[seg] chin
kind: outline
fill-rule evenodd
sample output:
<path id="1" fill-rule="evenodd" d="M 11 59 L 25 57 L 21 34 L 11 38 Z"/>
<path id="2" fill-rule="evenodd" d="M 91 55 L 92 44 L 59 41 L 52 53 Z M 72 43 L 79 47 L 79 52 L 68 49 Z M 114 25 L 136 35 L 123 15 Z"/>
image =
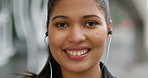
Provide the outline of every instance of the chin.
<path id="1" fill-rule="evenodd" d="M 85 72 L 91 68 L 92 67 L 87 64 L 85 64 L 79 65 L 77 64 L 74 66 L 75 65 L 66 67 L 67 70 L 71 72 L 78 73 L 80 73 Z"/>
<path id="2" fill-rule="evenodd" d="M 78 73 L 82 73 L 88 70 L 88 68 L 81 68 L 83 67 L 80 68 L 70 69 L 71 72 Z"/>

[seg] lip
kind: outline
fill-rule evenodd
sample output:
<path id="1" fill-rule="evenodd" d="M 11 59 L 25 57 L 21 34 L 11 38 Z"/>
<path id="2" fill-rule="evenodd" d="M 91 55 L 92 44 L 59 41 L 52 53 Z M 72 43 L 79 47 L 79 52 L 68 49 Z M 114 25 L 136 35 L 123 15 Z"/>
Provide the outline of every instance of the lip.
<path id="1" fill-rule="evenodd" d="M 75 60 L 79 60 L 83 59 L 88 56 L 88 54 L 91 49 L 90 47 L 84 46 L 77 46 L 73 47 L 68 47 L 64 49 L 63 50 L 65 55 L 70 59 Z M 69 54 L 65 51 L 80 51 L 81 50 L 87 50 L 87 54 L 86 52 L 85 54 L 76 56 L 76 55 Z"/>
<path id="2" fill-rule="evenodd" d="M 84 46 L 76 46 L 72 47 L 68 47 L 62 50 L 81 50 L 88 49 L 92 49 L 90 47 Z"/>

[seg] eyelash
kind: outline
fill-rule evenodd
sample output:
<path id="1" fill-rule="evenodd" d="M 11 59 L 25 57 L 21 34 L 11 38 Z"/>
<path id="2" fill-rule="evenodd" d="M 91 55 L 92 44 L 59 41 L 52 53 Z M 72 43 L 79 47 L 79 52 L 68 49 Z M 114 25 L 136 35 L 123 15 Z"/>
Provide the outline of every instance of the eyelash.
<path id="1" fill-rule="evenodd" d="M 98 22 L 94 21 L 87 21 L 84 25 L 87 27 L 93 27 L 99 24 Z M 68 26 L 68 23 L 66 22 L 59 22 L 54 25 L 61 28 L 63 28 Z"/>
<path id="2" fill-rule="evenodd" d="M 98 22 L 94 21 L 87 21 L 85 25 L 85 26 L 89 27 L 93 27 L 99 24 Z M 90 24 L 91 24 L 91 25 L 90 26 Z"/>
<path id="3" fill-rule="evenodd" d="M 59 22 L 55 24 L 55 26 L 63 28 L 61 27 L 64 27 L 69 26 L 68 25 L 68 23 L 64 22 Z M 64 26 L 60 26 L 63 25 L 64 25 Z M 65 25 L 66 25 L 67 26 L 65 26 Z"/>

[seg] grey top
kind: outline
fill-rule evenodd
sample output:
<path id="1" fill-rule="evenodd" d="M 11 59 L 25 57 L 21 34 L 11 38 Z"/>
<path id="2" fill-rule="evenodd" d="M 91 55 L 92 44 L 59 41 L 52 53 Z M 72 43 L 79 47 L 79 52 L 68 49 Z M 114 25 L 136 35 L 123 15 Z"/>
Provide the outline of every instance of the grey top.
<path id="1" fill-rule="evenodd" d="M 103 67 L 104 64 L 102 62 L 100 62 L 100 66 L 102 68 L 103 67 L 103 69 L 102 69 L 102 73 L 103 73 L 103 78 L 118 78 L 112 75 L 108 70 L 106 66 Z"/>

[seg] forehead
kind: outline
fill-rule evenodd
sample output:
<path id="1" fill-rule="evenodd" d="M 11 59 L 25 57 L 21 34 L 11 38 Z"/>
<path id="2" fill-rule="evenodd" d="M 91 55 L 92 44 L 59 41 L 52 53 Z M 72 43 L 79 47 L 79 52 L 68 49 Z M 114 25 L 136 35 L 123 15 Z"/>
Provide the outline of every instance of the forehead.
<path id="1" fill-rule="evenodd" d="M 96 4 L 95 0 L 58 0 L 58 1 L 54 7 L 54 9 L 51 15 L 51 17 L 53 16 L 60 15 L 73 16 L 77 16 L 80 15 L 78 16 L 93 14 L 97 15 L 97 14 L 101 15 L 104 14 L 102 10 L 102 9 L 99 8 L 97 2 Z"/>

